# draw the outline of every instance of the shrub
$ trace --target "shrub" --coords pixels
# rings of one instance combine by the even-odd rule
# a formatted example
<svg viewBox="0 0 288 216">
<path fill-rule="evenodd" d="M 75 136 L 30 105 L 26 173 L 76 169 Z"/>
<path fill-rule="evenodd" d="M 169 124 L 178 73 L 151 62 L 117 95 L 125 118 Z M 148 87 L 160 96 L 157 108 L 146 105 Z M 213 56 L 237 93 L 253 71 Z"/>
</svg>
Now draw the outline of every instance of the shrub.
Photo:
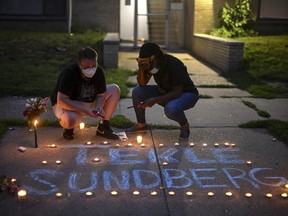
<svg viewBox="0 0 288 216">
<path fill-rule="evenodd" d="M 258 33 L 253 30 L 248 28 L 247 26 L 248 22 L 253 20 L 251 17 L 251 13 L 252 11 L 249 0 L 235 0 L 235 5 L 236 6 L 232 7 L 226 2 L 220 12 L 220 28 L 219 28 L 212 30 L 211 35 L 220 37 L 231 38 L 237 37 L 256 36 L 257 34 Z"/>
</svg>

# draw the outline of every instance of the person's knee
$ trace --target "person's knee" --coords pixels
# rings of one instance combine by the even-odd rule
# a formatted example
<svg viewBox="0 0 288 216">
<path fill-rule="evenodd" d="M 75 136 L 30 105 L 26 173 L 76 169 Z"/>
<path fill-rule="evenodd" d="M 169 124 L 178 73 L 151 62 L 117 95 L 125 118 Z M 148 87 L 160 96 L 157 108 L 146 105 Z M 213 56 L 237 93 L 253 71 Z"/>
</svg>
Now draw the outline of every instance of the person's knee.
<svg viewBox="0 0 288 216">
<path fill-rule="evenodd" d="M 60 119 L 60 125 L 64 128 L 68 129 L 77 127 L 79 124 L 81 120 L 80 116 L 78 114 L 74 113 L 66 113 L 62 115 Z"/>
<path fill-rule="evenodd" d="M 132 97 L 134 97 L 139 96 L 142 91 L 143 91 L 143 87 L 142 87 L 138 85 L 139 86 L 134 87 L 132 91 Z"/>
<path fill-rule="evenodd" d="M 118 85 L 116 84 L 110 84 L 108 85 L 107 86 L 107 90 L 115 94 L 120 94 L 121 92 L 121 91 Z"/>
<path fill-rule="evenodd" d="M 180 110 L 178 105 L 176 104 L 168 104 L 164 107 L 164 111 L 166 115 L 166 116 L 170 118 L 176 116 L 181 113 L 181 110 Z"/>
</svg>

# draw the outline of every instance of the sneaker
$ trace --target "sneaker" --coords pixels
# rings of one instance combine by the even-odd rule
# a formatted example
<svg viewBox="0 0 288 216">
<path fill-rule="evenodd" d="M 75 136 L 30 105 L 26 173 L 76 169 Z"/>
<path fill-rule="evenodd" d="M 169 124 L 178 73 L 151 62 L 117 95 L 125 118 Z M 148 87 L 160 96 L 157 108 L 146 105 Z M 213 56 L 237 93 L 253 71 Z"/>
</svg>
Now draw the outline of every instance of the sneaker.
<svg viewBox="0 0 288 216">
<path fill-rule="evenodd" d="M 146 124 L 142 126 L 141 124 L 137 123 L 135 124 L 131 127 L 126 129 L 125 130 L 126 133 L 146 133 L 147 131 L 147 126 Z"/>
<path fill-rule="evenodd" d="M 189 125 L 187 122 L 185 125 L 181 125 L 180 128 L 180 134 L 179 138 L 181 139 L 185 139 L 189 138 L 190 132 Z"/>
<path fill-rule="evenodd" d="M 110 127 L 109 125 L 105 125 L 104 127 L 103 123 L 100 123 L 97 128 L 97 130 L 96 135 L 108 138 L 108 139 L 112 139 L 115 140 L 119 139 L 118 135 L 114 132 L 113 131 Z"/>
<path fill-rule="evenodd" d="M 63 134 L 63 138 L 67 140 L 73 140 L 74 138 L 74 129 L 64 129 Z"/>
</svg>

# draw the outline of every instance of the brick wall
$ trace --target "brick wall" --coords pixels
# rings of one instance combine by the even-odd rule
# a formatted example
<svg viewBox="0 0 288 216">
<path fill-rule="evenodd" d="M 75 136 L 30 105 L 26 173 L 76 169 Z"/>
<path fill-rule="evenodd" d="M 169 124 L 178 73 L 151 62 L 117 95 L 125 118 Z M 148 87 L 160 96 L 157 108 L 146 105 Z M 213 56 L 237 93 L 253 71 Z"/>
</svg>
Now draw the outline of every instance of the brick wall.
<svg viewBox="0 0 288 216">
<path fill-rule="evenodd" d="M 120 26 L 120 5 L 119 0 L 72 0 L 72 31 L 78 30 L 89 29 L 97 29 L 101 28 L 106 32 L 119 32 Z"/>
<path fill-rule="evenodd" d="M 243 62 L 244 47 L 244 43 L 238 41 L 220 38 L 214 37 L 209 35 L 201 34 L 195 34 L 193 37 L 193 52 L 198 56 L 212 65 L 224 72 L 228 72 L 239 68 Z"/>
</svg>

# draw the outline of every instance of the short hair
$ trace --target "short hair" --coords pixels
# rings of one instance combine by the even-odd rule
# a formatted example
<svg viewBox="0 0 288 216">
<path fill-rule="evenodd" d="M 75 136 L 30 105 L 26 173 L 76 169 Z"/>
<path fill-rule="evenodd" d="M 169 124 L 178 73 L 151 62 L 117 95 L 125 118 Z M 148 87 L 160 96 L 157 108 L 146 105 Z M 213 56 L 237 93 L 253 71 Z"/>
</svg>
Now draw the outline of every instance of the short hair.
<svg viewBox="0 0 288 216">
<path fill-rule="evenodd" d="M 151 57 L 153 55 L 155 55 L 156 59 L 160 60 L 158 61 L 163 61 L 164 59 L 164 53 L 158 44 L 150 42 L 147 42 L 142 45 L 140 49 L 139 56 L 140 58 L 144 58 Z"/>
<path fill-rule="evenodd" d="M 90 47 L 86 47 L 86 48 L 81 49 L 78 54 L 78 60 L 80 61 L 82 59 L 96 59 L 97 61 L 98 57 L 98 53 L 95 50 Z"/>
</svg>

